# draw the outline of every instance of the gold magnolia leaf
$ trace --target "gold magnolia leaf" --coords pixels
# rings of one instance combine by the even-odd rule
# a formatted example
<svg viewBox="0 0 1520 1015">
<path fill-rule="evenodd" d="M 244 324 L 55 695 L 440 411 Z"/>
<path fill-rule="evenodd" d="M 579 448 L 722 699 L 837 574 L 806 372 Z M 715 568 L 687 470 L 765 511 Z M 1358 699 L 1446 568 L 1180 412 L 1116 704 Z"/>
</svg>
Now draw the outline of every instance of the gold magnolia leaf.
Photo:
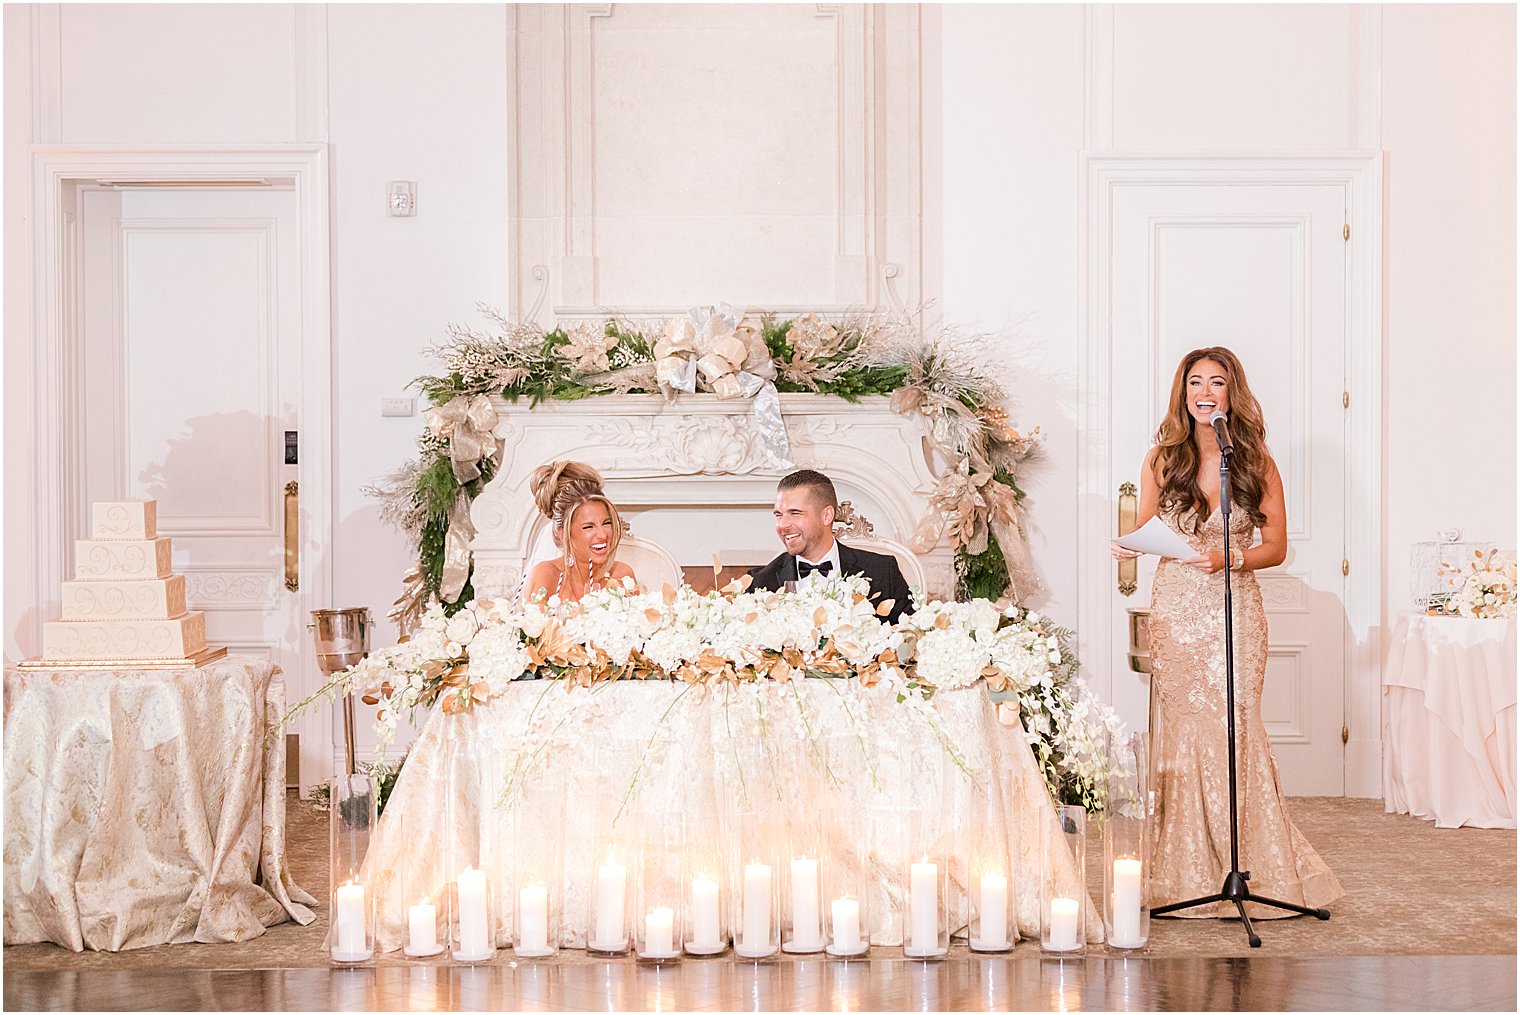
<svg viewBox="0 0 1520 1015">
<path fill-rule="evenodd" d="M 895 605 L 895 599 L 885 599 L 876 607 L 875 612 L 878 616 L 884 617 L 889 615 Z"/>
<path fill-rule="evenodd" d="M 674 605 L 677 599 L 677 590 L 667 582 L 662 585 L 662 596 L 664 604 L 668 606 Z"/>
</svg>

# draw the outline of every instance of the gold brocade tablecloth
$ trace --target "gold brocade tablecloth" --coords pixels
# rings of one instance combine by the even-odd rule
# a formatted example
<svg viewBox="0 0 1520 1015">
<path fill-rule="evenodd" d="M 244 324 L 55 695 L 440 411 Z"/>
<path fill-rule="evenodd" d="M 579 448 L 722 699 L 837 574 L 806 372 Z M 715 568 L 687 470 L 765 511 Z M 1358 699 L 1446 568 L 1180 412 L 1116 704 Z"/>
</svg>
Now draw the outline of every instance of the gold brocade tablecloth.
<svg viewBox="0 0 1520 1015">
<path fill-rule="evenodd" d="M 167 943 L 245 941 L 288 919 L 310 924 L 315 900 L 292 881 L 285 867 L 284 738 L 265 743 L 265 726 L 284 715 L 284 689 L 278 666 L 252 657 L 230 657 L 202 668 L 171 671 L 105 670 L 7 673 L 5 679 L 4 944 L 51 941 L 70 948 L 114 951 Z"/>
</svg>

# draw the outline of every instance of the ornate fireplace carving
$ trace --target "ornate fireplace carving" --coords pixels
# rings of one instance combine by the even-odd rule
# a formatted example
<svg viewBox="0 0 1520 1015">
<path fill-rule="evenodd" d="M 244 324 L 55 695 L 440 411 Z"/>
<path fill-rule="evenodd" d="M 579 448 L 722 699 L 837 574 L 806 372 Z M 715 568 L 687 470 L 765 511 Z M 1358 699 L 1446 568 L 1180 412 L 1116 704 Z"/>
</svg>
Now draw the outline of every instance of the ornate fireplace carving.
<svg viewBox="0 0 1520 1015">
<path fill-rule="evenodd" d="M 751 402 L 696 394 L 671 403 L 659 396 L 628 395 L 529 406 L 497 400 L 498 434 L 505 448 L 501 469 L 473 503 L 475 588 L 479 596 L 510 594 L 532 557 L 542 523 L 528 489 L 528 477 L 538 465 L 564 457 L 588 462 L 606 477 L 608 494 L 631 519 L 634 533 L 658 541 L 684 565 L 711 565 L 714 545 L 724 546 L 725 564 L 759 564 L 780 551 L 769 517 L 777 480 L 787 471 L 770 467 L 763 441 L 751 422 Z M 906 547 L 936 481 L 926 460 L 923 422 L 891 412 L 886 396 L 872 396 L 852 405 L 833 396 L 784 394 L 780 401 L 794 465 L 826 472 L 856 513 L 852 535 L 871 530 L 874 547 L 917 560 L 928 594 L 950 598 L 954 590 L 953 552 L 945 545 L 917 555 Z"/>
</svg>

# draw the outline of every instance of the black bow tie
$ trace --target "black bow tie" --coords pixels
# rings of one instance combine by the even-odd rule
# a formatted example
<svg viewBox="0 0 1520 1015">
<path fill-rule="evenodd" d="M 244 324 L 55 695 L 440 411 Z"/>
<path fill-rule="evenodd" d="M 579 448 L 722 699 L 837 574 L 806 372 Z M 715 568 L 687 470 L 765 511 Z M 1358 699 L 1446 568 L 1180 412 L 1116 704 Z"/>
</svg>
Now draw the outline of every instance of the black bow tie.
<svg viewBox="0 0 1520 1015">
<path fill-rule="evenodd" d="M 833 562 L 828 560 L 816 565 L 808 563 L 799 557 L 797 561 L 797 571 L 799 579 L 805 578 L 815 571 L 826 576 L 833 571 Z"/>
</svg>

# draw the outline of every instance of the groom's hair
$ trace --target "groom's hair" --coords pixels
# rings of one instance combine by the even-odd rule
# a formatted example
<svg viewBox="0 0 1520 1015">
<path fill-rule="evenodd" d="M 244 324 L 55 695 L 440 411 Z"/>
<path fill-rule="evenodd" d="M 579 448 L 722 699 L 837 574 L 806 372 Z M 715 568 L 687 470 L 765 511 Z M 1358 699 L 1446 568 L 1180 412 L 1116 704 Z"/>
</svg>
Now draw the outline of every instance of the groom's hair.
<svg viewBox="0 0 1520 1015">
<path fill-rule="evenodd" d="M 778 493 L 801 488 L 806 489 L 810 498 L 821 508 L 826 507 L 837 510 L 838 506 L 837 495 L 832 481 L 825 475 L 815 470 L 804 469 L 793 472 L 782 479 L 778 485 Z"/>
</svg>

